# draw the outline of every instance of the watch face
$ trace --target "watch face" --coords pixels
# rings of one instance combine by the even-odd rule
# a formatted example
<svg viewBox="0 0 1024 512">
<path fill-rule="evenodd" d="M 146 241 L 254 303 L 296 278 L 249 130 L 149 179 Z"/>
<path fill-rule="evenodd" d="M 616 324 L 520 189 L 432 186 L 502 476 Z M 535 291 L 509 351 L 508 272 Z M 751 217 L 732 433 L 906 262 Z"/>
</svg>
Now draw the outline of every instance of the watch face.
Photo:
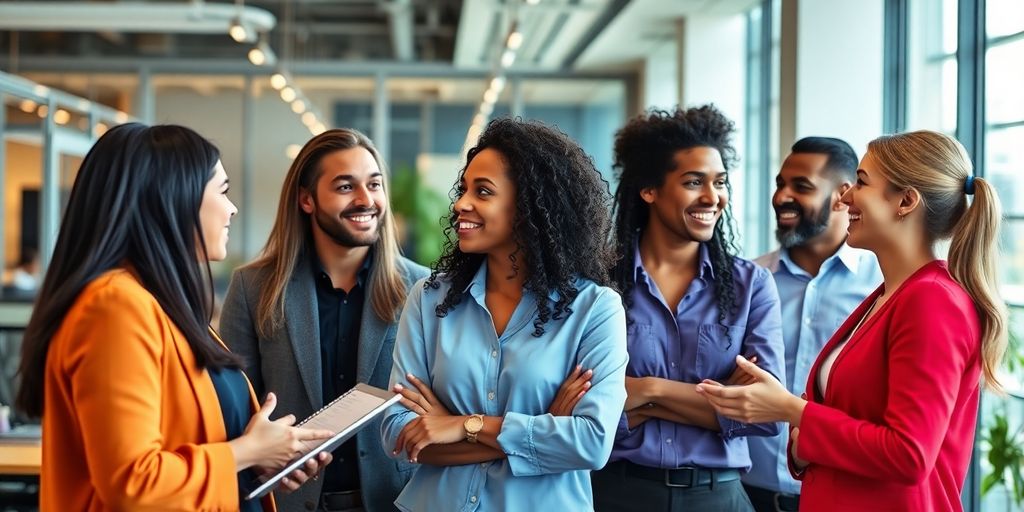
<svg viewBox="0 0 1024 512">
<path fill-rule="evenodd" d="M 470 416 L 465 422 L 465 427 L 468 432 L 478 432 L 482 429 L 483 423 L 483 419 L 478 416 Z"/>
</svg>

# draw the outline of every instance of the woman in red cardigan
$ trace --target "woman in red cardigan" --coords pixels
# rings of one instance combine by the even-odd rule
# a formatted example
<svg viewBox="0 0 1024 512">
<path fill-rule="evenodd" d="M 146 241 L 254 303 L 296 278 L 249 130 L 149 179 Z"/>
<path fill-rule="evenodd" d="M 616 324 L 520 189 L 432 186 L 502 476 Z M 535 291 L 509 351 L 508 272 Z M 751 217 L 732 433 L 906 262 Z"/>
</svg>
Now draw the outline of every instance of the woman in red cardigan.
<svg viewBox="0 0 1024 512">
<path fill-rule="evenodd" d="M 775 378 L 740 357 L 738 363 L 757 380 L 751 385 L 726 387 L 708 380 L 697 387 L 721 414 L 750 423 L 785 421 L 790 422 L 790 468 L 802 481 L 801 510 L 962 511 L 960 496 L 973 446 L 981 376 L 990 388 L 1000 390 L 995 374 L 1007 343 L 1005 308 L 996 291 L 995 246 L 1001 213 L 995 190 L 984 180 L 974 177 L 967 152 L 955 139 L 936 132 L 921 131 L 878 138 L 870 143 L 858 171 L 858 181 L 841 200 L 850 211 L 849 244 L 875 252 L 884 276 L 884 284 L 861 304 L 827 343 L 809 374 L 806 400 L 789 394 Z M 936 256 L 936 242 L 951 237 L 947 263 Z"/>
</svg>

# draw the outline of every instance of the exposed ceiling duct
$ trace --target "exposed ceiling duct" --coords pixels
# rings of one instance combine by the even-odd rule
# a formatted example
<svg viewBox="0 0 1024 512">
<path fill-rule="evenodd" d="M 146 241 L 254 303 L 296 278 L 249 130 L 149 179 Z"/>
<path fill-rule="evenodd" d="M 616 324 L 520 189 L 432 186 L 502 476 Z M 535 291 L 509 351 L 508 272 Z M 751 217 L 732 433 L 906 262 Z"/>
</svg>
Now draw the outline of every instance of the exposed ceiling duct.
<svg viewBox="0 0 1024 512">
<path fill-rule="evenodd" d="M 178 4 L 129 2 L 99 3 L 65 2 L 46 3 L 24 1 L 0 3 L 0 30 L 29 31 L 162 33 L 227 33 L 235 20 L 255 32 L 266 33 L 276 26 L 276 17 L 268 11 L 250 6 L 239 7 L 231 4 L 218 4 L 195 2 Z"/>
</svg>

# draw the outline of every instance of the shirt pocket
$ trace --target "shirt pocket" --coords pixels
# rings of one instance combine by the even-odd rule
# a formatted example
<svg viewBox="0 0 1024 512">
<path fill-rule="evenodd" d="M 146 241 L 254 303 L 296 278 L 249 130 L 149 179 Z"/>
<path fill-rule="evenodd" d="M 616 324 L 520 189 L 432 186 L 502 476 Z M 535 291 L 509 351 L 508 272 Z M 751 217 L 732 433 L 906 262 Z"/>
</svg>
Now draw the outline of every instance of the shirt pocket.
<svg viewBox="0 0 1024 512">
<path fill-rule="evenodd" d="M 699 325 L 698 334 L 698 343 L 696 367 L 698 378 L 703 379 L 712 379 L 721 381 L 728 378 L 735 368 L 735 357 L 740 354 L 745 327 L 732 325 L 724 325 L 717 323 L 707 323 Z"/>
<path fill-rule="evenodd" d="M 652 325 L 634 322 L 627 325 L 627 350 L 629 357 L 628 367 L 639 376 L 655 375 L 664 364 L 664 350 L 660 341 L 656 335 Z"/>
</svg>

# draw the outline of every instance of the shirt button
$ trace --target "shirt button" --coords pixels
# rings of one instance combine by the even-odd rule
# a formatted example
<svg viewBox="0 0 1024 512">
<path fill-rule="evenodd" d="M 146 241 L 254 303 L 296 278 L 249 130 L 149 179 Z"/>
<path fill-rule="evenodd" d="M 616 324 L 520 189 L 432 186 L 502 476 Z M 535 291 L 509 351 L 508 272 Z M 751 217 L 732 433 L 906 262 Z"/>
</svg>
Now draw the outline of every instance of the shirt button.
<svg viewBox="0 0 1024 512">
<path fill-rule="evenodd" d="M 672 444 L 672 440 L 673 439 L 670 438 L 666 439 L 666 444 Z"/>
<path fill-rule="evenodd" d="M 476 495 L 470 497 L 470 501 L 473 503 L 476 503 L 478 500 Z"/>
<path fill-rule="evenodd" d="M 811 319 L 812 318 L 808 317 L 804 319 L 804 321 L 806 325 L 810 325 L 811 323 Z"/>
<path fill-rule="evenodd" d="M 488 398 L 488 400 L 494 400 L 495 396 L 495 393 L 492 391 L 490 391 L 487 396 Z"/>
<path fill-rule="evenodd" d="M 676 362 L 671 362 L 670 365 L 672 368 L 676 368 L 677 366 Z"/>
<path fill-rule="evenodd" d="M 497 357 L 498 353 L 496 350 L 492 350 L 491 355 L 491 356 L 495 358 Z"/>
</svg>

